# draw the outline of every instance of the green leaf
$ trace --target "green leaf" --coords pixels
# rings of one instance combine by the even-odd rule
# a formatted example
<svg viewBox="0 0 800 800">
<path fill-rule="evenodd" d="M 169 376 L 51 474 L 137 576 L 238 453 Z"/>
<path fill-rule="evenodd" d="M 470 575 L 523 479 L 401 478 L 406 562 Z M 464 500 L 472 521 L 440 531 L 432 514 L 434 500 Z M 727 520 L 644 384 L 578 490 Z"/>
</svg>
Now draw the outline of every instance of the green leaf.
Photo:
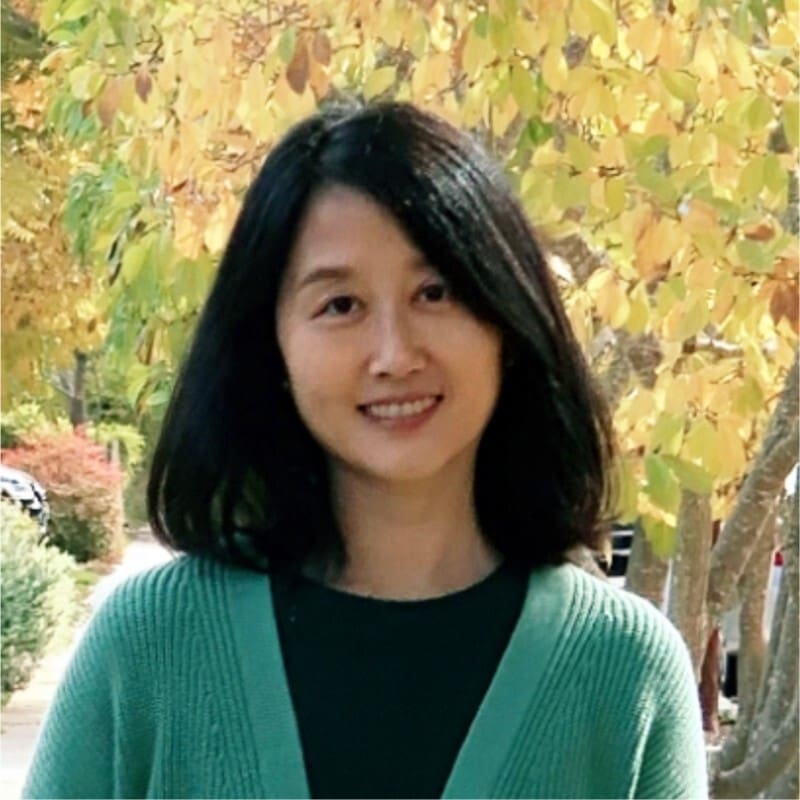
<svg viewBox="0 0 800 800">
<path fill-rule="evenodd" d="M 539 112 L 539 95 L 537 85 L 534 78 L 526 68 L 519 64 L 515 64 L 511 66 L 510 77 L 510 86 L 511 92 L 517 104 L 524 115 L 531 117 Z"/>
<path fill-rule="evenodd" d="M 665 462 L 677 477 L 680 483 L 681 487 L 697 494 L 706 495 L 711 493 L 713 489 L 713 478 L 703 467 L 675 456 L 665 455 L 663 457 Z"/>
<path fill-rule="evenodd" d="M 756 132 L 760 131 L 766 127 L 773 119 L 774 115 L 772 104 L 769 99 L 765 94 L 758 93 L 753 98 L 745 112 L 744 118 L 747 123 L 750 130 Z"/>
<path fill-rule="evenodd" d="M 74 0 L 67 4 L 63 11 L 61 11 L 59 22 L 61 23 L 76 20 L 82 17 L 90 11 L 96 8 L 96 0 Z"/>
<path fill-rule="evenodd" d="M 590 0 L 587 9 L 589 18 L 592 24 L 594 30 L 607 45 L 612 46 L 616 43 L 617 33 L 617 20 L 616 15 L 610 4 L 601 0 Z"/>
<path fill-rule="evenodd" d="M 763 188 L 764 184 L 764 161 L 763 157 L 758 156 L 750 159 L 740 174 L 737 189 L 737 197 L 744 203 L 748 203 L 757 197 Z"/>
<path fill-rule="evenodd" d="M 698 334 L 705 326 L 708 322 L 710 313 L 705 297 L 701 296 L 692 302 L 688 309 L 682 317 L 678 326 L 677 332 L 678 338 L 682 341 L 690 338 Z"/>
<path fill-rule="evenodd" d="M 665 205 L 670 206 L 675 205 L 679 198 L 677 190 L 670 180 L 662 174 L 656 170 L 654 166 L 648 162 L 644 161 L 637 165 L 635 171 L 636 179 L 639 185 L 651 192 Z"/>
<path fill-rule="evenodd" d="M 786 189 L 788 182 L 788 176 L 786 171 L 781 164 L 777 154 L 771 153 L 764 158 L 763 165 L 763 178 L 764 184 L 771 192 L 780 193 Z"/>
<path fill-rule="evenodd" d="M 526 127 L 527 134 L 531 142 L 535 145 L 540 145 L 552 138 L 553 134 L 553 125 L 544 121 L 538 117 L 530 119 Z"/>
<path fill-rule="evenodd" d="M 763 31 L 767 30 L 768 23 L 766 7 L 763 0 L 748 0 L 747 4 L 753 17 L 756 19 Z"/>
<path fill-rule="evenodd" d="M 605 197 L 610 217 L 615 216 L 623 212 L 627 205 L 627 193 L 626 180 L 624 176 L 619 176 L 607 180 L 605 187 Z"/>
<path fill-rule="evenodd" d="M 743 239 L 737 242 L 736 247 L 737 254 L 743 265 L 756 272 L 763 273 L 770 273 L 774 265 L 774 257 L 770 247 L 761 242 L 748 239 Z"/>
<path fill-rule="evenodd" d="M 595 153 L 591 146 L 578 136 L 569 133 L 565 135 L 565 151 L 569 158 L 571 165 L 579 172 L 584 172 L 591 168 L 595 162 Z"/>
<path fill-rule="evenodd" d="M 737 392 L 732 403 L 734 412 L 742 416 L 746 416 L 757 413 L 763 410 L 764 399 L 764 395 L 758 380 L 752 376 L 745 377 L 741 387 Z"/>
<path fill-rule="evenodd" d="M 638 514 L 637 510 L 639 486 L 634 472 L 632 458 L 620 458 L 617 463 L 617 478 L 618 484 L 616 513 L 620 521 L 633 521 Z"/>
<path fill-rule="evenodd" d="M 489 15 L 485 12 L 481 12 L 475 19 L 473 25 L 473 29 L 478 36 L 485 39 L 489 33 Z"/>
<path fill-rule="evenodd" d="M 680 450 L 683 441 L 686 418 L 684 414 L 673 414 L 662 412 L 653 427 L 650 446 L 652 450 L 658 450 L 665 454 L 676 455 Z"/>
<path fill-rule="evenodd" d="M 675 528 L 669 525 L 665 522 L 654 518 L 649 515 L 642 515 L 641 522 L 645 535 L 651 546 L 655 554 L 660 558 L 666 560 L 672 557 L 675 547 Z"/>
<path fill-rule="evenodd" d="M 685 71 L 677 70 L 670 70 L 663 68 L 659 68 L 659 74 L 662 82 L 668 92 L 678 99 L 686 103 L 695 104 L 698 99 L 697 87 L 698 83 L 698 78 Z"/>
<path fill-rule="evenodd" d="M 396 75 L 396 67 L 392 66 L 386 66 L 377 69 L 371 73 L 365 82 L 363 90 L 364 96 L 367 100 L 372 100 L 391 88 L 395 81 Z"/>
<path fill-rule="evenodd" d="M 296 30 L 295 26 L 289 26 L 282 34 L 278 42 L 277 51 L 282 61 L 287 64 L 292 60 L 294 54 L 296 42 Z"/>
<path fill-rule="evenodd" d="M 131 244 L 126 250 L 122 258 L 122 265 L 121 276 L 126 286 L 132 285 L 137 278 L 145 262 L 148 258 L 151 250 L 150 243 L 143 240 Z"/>
<path fill-rule="evenodd" d="M 490 40 L 497 53 L 500 58 L 505 59 L 509 57 L 513 48 L 513 36 L 509 22 L 499 16 L 491 15 L 489 22 L 489 28 Z"/>
<path fill-rule="evenodd" d="M 676 513 L 680 500 L 680 486 L 676 477 L 663 457 L 659 455 L 648 455 L 645 460 L 645 466 L 646 478 L 645 491 L 655 504 L 667 512 Z"/>
<path fill-rule="evenodd" d="M 788 144 L 796 148 L 800 142 L 799 124 L 800 112 L 800 105 L 797 99 L 788 99 L 783 102 L 782 121 Z"/>
</svg>

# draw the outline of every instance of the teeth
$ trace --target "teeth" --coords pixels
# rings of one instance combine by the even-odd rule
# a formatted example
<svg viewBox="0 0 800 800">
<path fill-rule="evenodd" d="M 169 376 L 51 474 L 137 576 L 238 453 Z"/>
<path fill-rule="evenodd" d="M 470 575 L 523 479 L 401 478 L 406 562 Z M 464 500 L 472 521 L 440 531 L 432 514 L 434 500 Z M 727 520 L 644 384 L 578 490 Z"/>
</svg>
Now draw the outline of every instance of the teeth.
<svg viewBox="0 0 800 800">
<path fill-rule="evenodd" d="M 382 404 L 374 404 L 366 406 L 366 410 L 369 415 L 385 419 L 393 419 L 418 415 L 433 406 L 438 401 L 434 396 L 411 402 Z"/>
</svg>

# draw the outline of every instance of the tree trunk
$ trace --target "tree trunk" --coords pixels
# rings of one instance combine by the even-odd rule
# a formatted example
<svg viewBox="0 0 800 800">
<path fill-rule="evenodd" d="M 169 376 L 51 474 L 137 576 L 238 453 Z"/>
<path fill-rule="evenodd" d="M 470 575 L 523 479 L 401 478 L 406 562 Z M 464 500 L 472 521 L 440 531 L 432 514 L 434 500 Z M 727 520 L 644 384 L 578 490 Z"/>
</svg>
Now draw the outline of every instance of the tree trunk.
<svg viewBox="0 0 800 800">
<path fill-rule="evenodd" d="M 701 706 L 704 731 L 711 733 L 716 738 L 719 733 L 719 689 L 721 642 L 719 627 L 715 626 L 710 633 L 701 669 L 701 676 L 699 692 Z"/>
<path fill-rule="evenodd" d="M 74 375 L 72 385 L 72 393 L 69 402 L 69 411 L 70 421 L 74 429 L 87 423 L 86 408 L 85 386 L 88 357 L 86 353 L 77 350 L 74 353 L 75 361 Z"/>
<path fill-rule="evenodd" d="M 800 668 L 798 653 L 798 536 L 798 497 L 796 492 L 793 498 L 791 511 L 785 526 L 783 541 L 784 565 L 778 605 L 780 612 L 773 625 L 767 663 L 752 724 L 747 732 L 746 754 L 744 760 L 728 769 L 720 758 L 721 772 L 713 779 L 713 793 L 715 797 L 752 797 L 766 789 L 776 782 L 782 782 L 785 774 L 797 757 L 797 750 L 800 739 L 798 732 L 798 672 Z M 792 784 L 790 776 L 785 779 L 787 785 Z"/>
<path fill-rule="evenodd" d="M 771 800 L 795 800 L 800 793 L 800 762 L 796 756 L 787 769 L 769 789 L 765 796 Z"/>
<path fill-rule="evenodd" d="M 725 742 L 719 758 L 723 769 L 729 769 L 742 761 L 746 752 L 749 732 L 758 702 L 759 688 L 763 680 L 766 660 L 766 645 L 763 632 L 764 609 L 773 554 L 776 515 L 774 507 L 759 534 L 759 538 L 739 585 L 739 595 L 742 601 L 739 623 L 739 646 L 737 670 L 738 698 L 738 713 L 735 727 Z M 777 644 L 780 628 L 776 630 L 771 638 Z"/>
<path fill-rule="evenodd" d="M 673 623 L 683 635 L 691 656 L 697 682 L 699 683 L 701 665 L 706 648 L 706 621 L 704 604 L 705 600 L 712 534 L 710 495 L 699 495 L 684 489 L 682 493 L 676 533 L 676 548 L 671 575 L 669 600 L 667 613 Z"/>
<path fill-rule="evenodd" d="M 630 591 L 648 600 L 660 610 L 664 600 L 664 592 L 668 571 L 668 562 L 656 555 L 641 526 L 637 523 L 632 541 L 625 577 L 625 589 Z"/>
<path fill-rule="evenodd" d="M 798 709 L 795 703 L 793 711 L 774 732 L 764 747 L 760 748 L 758 753 L 730 771 L 720 773 L 715 780 L 712 793 L 715 798 L 747 798 L 756 796 L 783 774 L 789 763 L 795 759 L 800 741 L 798 726 Z"/>
<path fill-rule="evenodd" d="M 756 539 L 754 532 L 758 530 L 782 487 L 783 482 L 796 462 L 800 440 L 798 433 L 798 361 L 796 357 L 788 375 L 775 410 L 770 420 L 761 450 L 738 495 L 735 507 L 712 554 L 708 585 L 708 612 L 711 618 L 717 619 L 735 603 L 735 588 L 749 558 Z"/>
</svg>

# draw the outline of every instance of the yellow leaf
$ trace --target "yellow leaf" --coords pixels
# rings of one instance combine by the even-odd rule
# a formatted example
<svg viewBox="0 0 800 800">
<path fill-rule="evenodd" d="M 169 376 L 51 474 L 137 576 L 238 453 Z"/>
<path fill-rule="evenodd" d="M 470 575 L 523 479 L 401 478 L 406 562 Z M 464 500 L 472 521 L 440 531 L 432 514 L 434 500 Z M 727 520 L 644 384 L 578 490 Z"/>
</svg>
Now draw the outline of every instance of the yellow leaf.
<svg viewBox="0 0 800 800">
<path fill-rule="evenodd" d="M 463 52 L 462 59 L 463 68 L 468 75 L 472 76 L 492 61 L 494 57 L 494 50 L 488 38 L 482 37 L 476 33 L 473 25 L 469 30 Z"/>
<path fill-rule="evenodd" d="M 386 66 L 374 70 L 368 77 L 364 84 L 363 92 L 365 99 L 372 100 L 386 91 L 394 84 L 396 76 L 396 67 L 392 66 Z"/>
<path fill-rule="evenodd" d="M 719 454 L 721 464 L 720 477 L 729 480 L 739 477 L 747 466 L 747 456 L 739 428 L 739 424 L 736 419 L 729 417 L 722 417 L 717 421 Z"/>
<path fill-rule="evenodd" d="M 532 116 L 538 111 L 539 103 L 538 90 L 534 79 L 530 72 L 520 64 L 515 64 L 511 66 L 510 77 L 510 88 L 520 110 L 527 116 Z"/>
<path fill-rule="evenodd" d="M 510 29 L 510 24 L 505 18 L 492 15 L 489 22 L 489 37 L 497 55 L 502 59 L 507 59 L 511 53 L 513 48 L 513 35 Z"/>
<path fill-rule="evenodd" d="M 800 106 L 797 99 L 786 99 L 783 104 L 782 118 L 784 131 L 788 142 L 791 146 L 796 148 L 800 142 L 800 137 L 798 130 L 800 127 Z"/>
<path fill-rule="evenodd" d="M 624 325 L 625 329 L 634 334 L 638 334 L 646 332 L 650 326 L 650 307 L 646 289 L 644 283 L 638 283 L 635 287 L 629 294 L 629 301 L 630 307 L 628 317 Z"/>
<path fill-rule="evenodd" d="M 711 164 L 717 161 L 718 157 L 718 141 L 716 136 L 707 130 L 699 129 L 693 132 L 690 139 L 689 152 L 692 161 L 702 164 Z"/>
<path fill-rule="evenodd" d="M 603 321 L 615 328 L 623 327 L 627 319 L 630 311 L 630 304 L 623 288 L 619 283 L 615 275 L 610 271 L 605 271 L 602 281 L 598 279 L 593 283 L 594 290 L 587 286 L 590 292 L 594 297 L 597 312 Z"/>
<path fill-rule="evenodd" d="M 687 305 L 689 307 L 682 314 L 677 327 L 677 338 L 681 340 L 685 340 L 698 334 L 705 326 L 709 320 L 709 309 L 705 298 L 702 294 Z"/>
<path fill-rule="evenodd" d="M 588 0 L 587 7 L 587 12 L 593 29 L 607 45 L 612 46 L 616 43 L 617 35 L 617 26 L 616 13 L 609 3 L 604 0 Z"/>
<path fill-rule="evenodd" d="M 718 74 L 718 61 L 712 36 L 712 32 L 708 27 L 699 32 L 695 48 L 693 62 L 694 72 L 700 77 L 702 81 L 709 82 L 716 81 Z"/>
<path fill-rule="evenodd" d="M 579 172 L 583 172 L 591 168 L 595 162 L 596 153 L 590 145 L 580 138 L 572 134 L 566 134 L 565 139 L 565 151 L 569 159 L 570 164 Z"/>
<path fill-rule="evenodd" d="M 751 61 L 750 53 L 746 45 L 732 32 L 727 32 L 726 58 L 725 62 L 736 77 L 741 88 L 756 88 L 759 83 Z"/>
<path fill-rule="evenodd" d="M 648 15 L 632 24 L 627 35 L 628 46 L 633 50 L 641 53 L 644 63 L 651 63 L 657 55 L 660 42 L 662 29 L 660 19 L 655 15 Z"/>
<path fill-rule="evenodd" d="M 698 98 L 697 91 L 697 78 L 687 72 L 676 70 L 660 69 L 659 74 L 662 82 L 669 93 L 678 99 L 686 103 L 692 103 L 696 102 Z"/>
<path fill-rule="evenodd" d="M 551 45 L 547 49 L 542 64 L 542 74 L 545 84 L 553 91 L 557 92 L 562 90 L 566 87 L 568 70 L 566 62 L 560 47 Z"/>
<path fill-rule="evenodd" d="M 717 273 L 717 269 L 714 260 L 710 258 L 699 258 L 690 265 L 685 276 L 686 285 L 688 289 L 695 289 L 708 290 L 713 289 L 716 281 Z"/>
<path fill-rule="evenodd" d="M 658 46 L 658 58 L 660 66 L 669 70 L 676 70 L 684 66 L 684 39 L 681 34 L 676 28 L 671 18 L 664 21 L 661 33 L 661 37 Z"/>
<path fill-rule="evenodd" d="M 542 22 L 535 22 L 518 17 L 510 26 L 510 31 L 514 47 L 522 53 L 533 57 L 537 57 L 548 40 L 548 26 Z"/>
<path fill-rule="evenodd" d="M 684 442 L 683 454 L 693 461 L 700 462 L 711 475 L 718 475 L 722 467 L 720 455 L 720 438 L 716 427 L 705 418 L 701 417 L 692 423 Z"/>
<path fill-rule="evenodd" d="M 450 55 L 446 53 L 433 53 L 420 59 L 413 73 L 411 82 L 412 96 L 421 98 L 430 89 L 440 89 L 448 85 L 450 80 Z"/>
<path fill-rule="evenodd" d="M 519 110 L 513 96 L 509 95 L 503 103 L 491 105 L 491 120 L 492 130 L 495 136 L 502 136 L 506 131 L 517 114 Z"/>
<path fill-rule="evenodd" d="M 208 220 L 203 232 L 203 240 L 209 252 L 213 255 L 222 251 L 227 241 L 238 211 L 238 205 L 232 194 L 228 193 L 216 205 Z"/>
</svg>

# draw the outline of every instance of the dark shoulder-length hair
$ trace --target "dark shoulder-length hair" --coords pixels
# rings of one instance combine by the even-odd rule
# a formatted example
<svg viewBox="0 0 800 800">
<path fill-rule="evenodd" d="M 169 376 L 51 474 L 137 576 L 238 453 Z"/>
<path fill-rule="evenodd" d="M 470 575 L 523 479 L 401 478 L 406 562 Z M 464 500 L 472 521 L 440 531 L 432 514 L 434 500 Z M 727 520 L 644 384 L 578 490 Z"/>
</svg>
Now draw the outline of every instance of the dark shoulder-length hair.
<svg viewBox="0 0 800 800">
<path fill-rule="evenodd" d="M 561 561 L 575 544 L 597 547 L 610 497 L 611 434 L 607 413 L 568 323 L 556 287 L 525 214 L 499 168 L 471 138 L 435 116 L 403 103 L 337 106 L 320 111 L 292 128 L 270 153 L 245 198 L 172 396 L 154 456 L 148 487 L 149 516 L 157 537 L 175 549 L 222 558 L 255 569 L 298 566 L 309 558 L 346 556 L 333 512 L 325 456 L 306 429 L 285 386 L 285 368 L 276 338 L 275 302 L 291 250 L 310 200 L 324 187 L 342 185 L 360 191 L 391 212 L 413 242 L 450 284 L 454 293 L 475 315 L 497 326 L 503 335 L 505 368 L 498 402 L 479 446 L 475 479 L 475 504 L 482 533 L 509 562 L 526 568 Z"/>
</svg>

